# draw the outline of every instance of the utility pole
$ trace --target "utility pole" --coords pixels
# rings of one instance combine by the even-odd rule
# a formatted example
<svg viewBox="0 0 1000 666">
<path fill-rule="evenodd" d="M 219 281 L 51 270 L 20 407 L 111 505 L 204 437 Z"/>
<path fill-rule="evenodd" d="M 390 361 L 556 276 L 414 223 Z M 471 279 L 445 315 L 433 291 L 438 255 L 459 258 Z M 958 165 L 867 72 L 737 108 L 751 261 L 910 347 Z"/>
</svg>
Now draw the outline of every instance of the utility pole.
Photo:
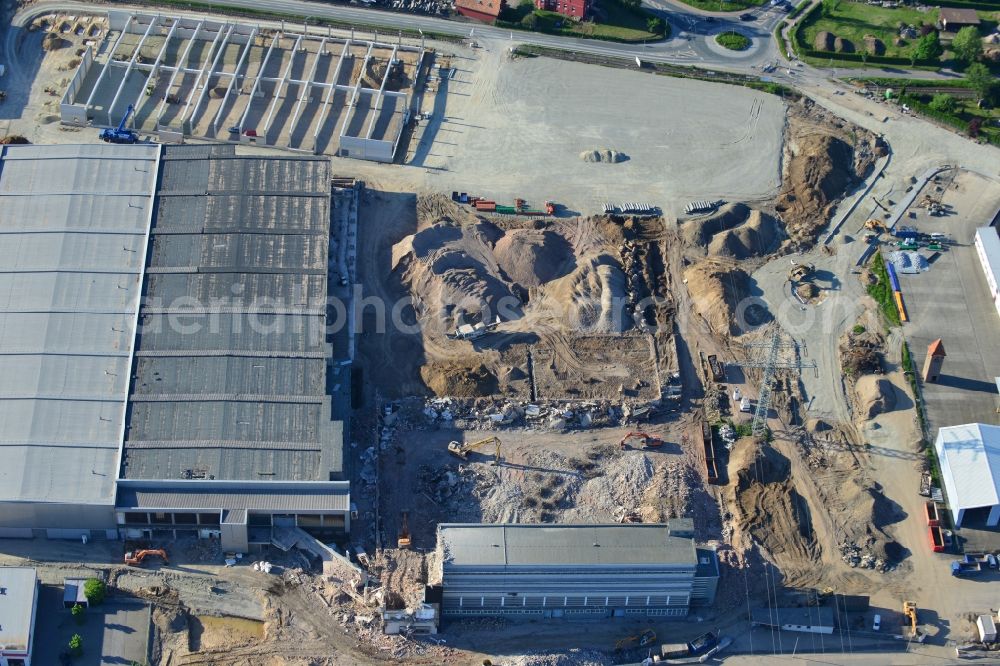
<svg viewBox="0 0 1000 666">
<path fill-rule="evenodd" d="M 762 368 L 764 373 L 759 390 L 757 403 L 752 423 L 752 434 L 756 437 L 763 436 L 767 426 L 767 417 L 771 403 L 772 387 L 776 370 L 780 368 L 796 369 L 811 368 L 818 374 L 818 367 L 815 361 L 807 361 L 802 358 L 807 355 L 807 348 L 803 344 L 800 351 L 800 345 L 793 340 L 783 340 L 780 328 L 776 328 L 770 339 L 765 342 L 746 344 L 748 356 L 747 360 L 738 364 L 745 368 Z"/>
</svg>

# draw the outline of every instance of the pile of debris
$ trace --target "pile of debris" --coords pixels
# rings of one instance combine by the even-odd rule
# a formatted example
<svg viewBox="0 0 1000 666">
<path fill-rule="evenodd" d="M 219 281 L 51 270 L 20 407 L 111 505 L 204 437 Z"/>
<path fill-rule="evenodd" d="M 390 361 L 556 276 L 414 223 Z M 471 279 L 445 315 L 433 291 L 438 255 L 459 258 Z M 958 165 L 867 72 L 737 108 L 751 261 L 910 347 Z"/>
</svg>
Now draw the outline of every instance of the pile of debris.
<svg viewBox="0 0 1000 666">
<path fill-rule="evenodd" d="M 515 427 L 557 431 L 614 426 L 642 420 L 653 416 L 664 407 L 658 402 L 626 401 L 616 404 L 606 400 L 572 402 L 561 400 L 526 402 L 513 400 L 487 399 L 430 398 L 426 400 L 420 413 L 421 417 L 409 425 L 417 428 L 421 427 L 445 425 L 465 430 L 492 430 Z M 682 395 L 678 387 L 667 396 L 667 406 L 673 406 Z"/>
<path fill-rule="evenodd" d="M 880 572 L 884 572 L 889 570 L 889 566 L 884 559 L 879 558 L 878 556 L 859 545 L 844 541 L 839 546 L 841 556 L 843 561 L 853 568 L 862 568 L 874 570 Z"/>
</svg>

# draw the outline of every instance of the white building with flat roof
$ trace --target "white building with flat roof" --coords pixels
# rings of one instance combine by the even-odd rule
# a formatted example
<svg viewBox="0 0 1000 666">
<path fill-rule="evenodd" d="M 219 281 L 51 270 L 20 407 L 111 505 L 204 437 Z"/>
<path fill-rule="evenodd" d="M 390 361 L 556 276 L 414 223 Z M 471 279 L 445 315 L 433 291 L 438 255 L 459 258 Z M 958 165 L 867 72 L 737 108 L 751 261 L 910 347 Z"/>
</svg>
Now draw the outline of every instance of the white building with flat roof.
<svg viewBox="0 0 1000 666">
<path fill-rule="evenodd" d="M 1000 237 L 996 228 L 987 226 L 977 229 L 974 243 L 993 301 L 999 315 L 1000 313 Z"/>
<path fill-rule="evenodd" d="M 942 480 L 956 529 L 961 526 L 968 510 L 987 509 L 986 526 L 995 527 L 1000 523 L 1000 426 L 975 423 L 941 428 L 938 432 L 935 447 L 941 470 Z"/>
<path fill-rule="evenodd" d="M 33 638 L 38 598 L 37 574 L 35 569 L 26 567 L 0 567 L 0 666 L 32 666 Z"/>
</svg>

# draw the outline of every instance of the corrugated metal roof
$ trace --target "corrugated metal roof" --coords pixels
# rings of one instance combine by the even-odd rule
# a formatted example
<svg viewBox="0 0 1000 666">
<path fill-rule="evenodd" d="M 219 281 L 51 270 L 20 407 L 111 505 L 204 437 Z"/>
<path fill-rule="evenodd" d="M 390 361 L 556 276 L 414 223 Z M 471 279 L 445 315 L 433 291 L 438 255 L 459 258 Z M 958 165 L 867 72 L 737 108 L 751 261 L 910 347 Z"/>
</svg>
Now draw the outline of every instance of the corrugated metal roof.
<svg viewBox="0 0 1000 666">
<path fill-rule="evenodd" d="M 158 510 L 199 510 L 320 511 L 343 512 L 350 510 L 349 482 L 254 482 L 240 481 L 226 482 L 195 480 L 183 481 L 120 482 L 116 508 L 123 510 L 135 509 Z"/>
<path fill-rule="evenodd" d="M 129 479 L 178 479 L 192 476 L 220 479 L 326 481 L 342 472 L 343 422 L 333 421 L 326 380 L 326 357 L 330 354 L 325 325 L 330 206 L 329 161 L 322 159 L 291 157 L 269 158 L 235 156 L 231 151 L 208 151 L 181 146 L 165 148 L 147 276 L 147 298 L 141 313 L 136 372 L 121 477 Z"/>
<path fill-rule="evenodd" d="M 983 268 L 990 273 L 994 284 L 1000 285 L 1000 235 L 997 228 L 987 226 L 976 229 L 976 238 L 981 246 L 986 259 L 986 266 Z"/>
<path fill-rule="evenodd" d="M 0 588 L 6 588 L 6 594 L 0 596 L 0 643 L 7 651 L 26 651 L 29 645 L 34 601 L 37 582 L 36 569 L 24 567 L 0 567 Z"/>
<path fill-rule="evenodd" d="M 134 319 L 139 302 L 144 253 L 157 171 L 158 146 L 4 146 L 0 152 L 0 461 L 0 501 L 112 504 L 129 376 L 128 361 L 133 342 Z"/>
<path fill-rule="evenodd" d="M 629 565 L 649 564 L 664 565 L 688 564 L 694 567 L 697 562 L 693 538 L 671 536 L 669 524 L 555 525 L 499 524 L 444 524 L 439 526 L 439 542 L 443 548 L 445 569 L 466 566 L 502 566 Z"/>
<path fill-rule="evenodd" d="M 950 506 L 955 510 L 994 506 L 1000 503 L 1000 427 L 986 424 L 967 424 L 939 429 L 935 445 Z"/>
</svg>

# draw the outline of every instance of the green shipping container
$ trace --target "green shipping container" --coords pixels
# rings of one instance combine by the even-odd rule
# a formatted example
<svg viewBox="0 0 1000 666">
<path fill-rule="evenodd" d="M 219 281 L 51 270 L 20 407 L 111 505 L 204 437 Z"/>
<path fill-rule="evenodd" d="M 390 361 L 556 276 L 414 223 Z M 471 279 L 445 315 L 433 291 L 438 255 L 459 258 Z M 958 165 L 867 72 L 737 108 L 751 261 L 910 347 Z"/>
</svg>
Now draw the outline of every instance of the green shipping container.
<svg viewBox="0 0 1000 666">
<path fill-rule="evenodd" d="M 496 205 L 495 212 L 499 214 L 516 214 L 516 208 L 512 206 L 508 206 Z"/>
</svg>

